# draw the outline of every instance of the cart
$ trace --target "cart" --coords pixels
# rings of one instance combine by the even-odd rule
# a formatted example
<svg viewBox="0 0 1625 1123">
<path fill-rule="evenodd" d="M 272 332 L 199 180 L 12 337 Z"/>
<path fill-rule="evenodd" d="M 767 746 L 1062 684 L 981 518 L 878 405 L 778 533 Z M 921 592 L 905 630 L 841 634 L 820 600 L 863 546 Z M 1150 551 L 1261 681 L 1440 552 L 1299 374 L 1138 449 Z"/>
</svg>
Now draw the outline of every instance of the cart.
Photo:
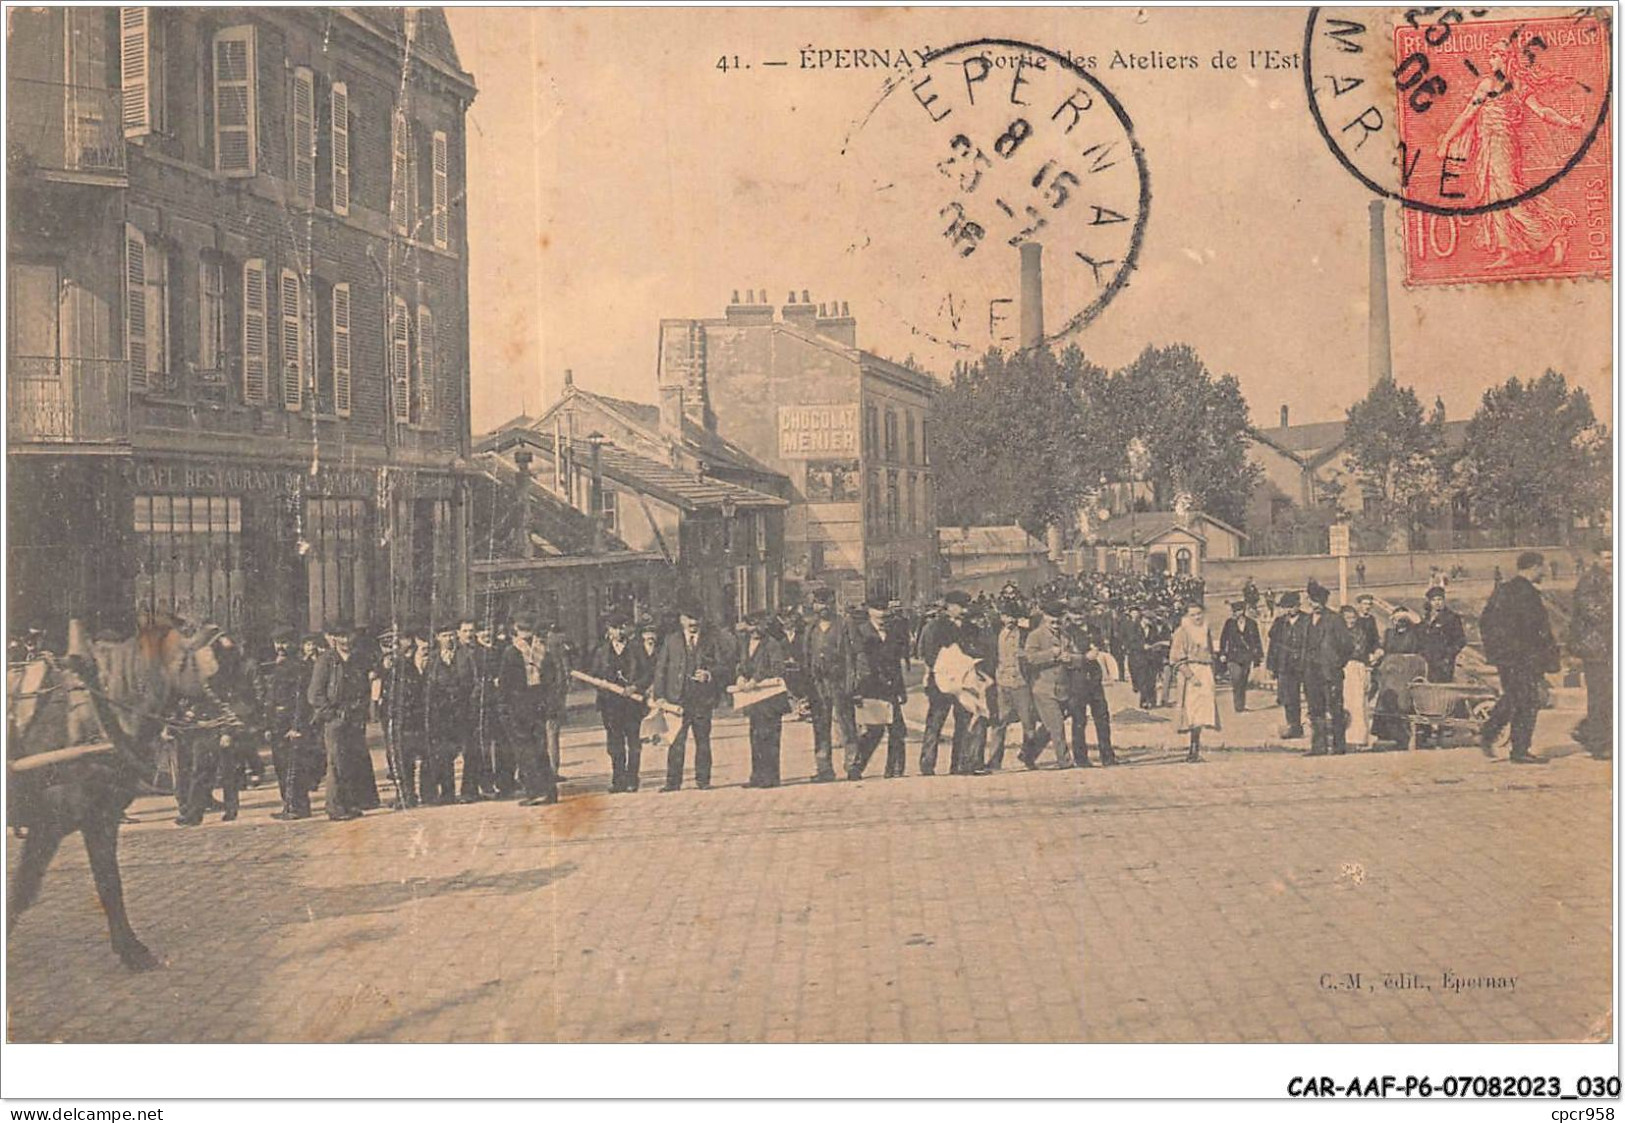
<svg viewBox="0 0 1625 1123">
<path fill-rule="evenodd" d="M 1376 670 L 1376 702 L 1373 708 L 1372 728 L 1375 739 L 1395 741 L 1407 749 L 1415 747 L 1418 733 L 1428 732 L 1439 738 L 1451 731 L 1465 732 L 1475 739 L 1480 735 L 1499 696 L 1494 688 L 1480 682 L 1436 683 L 1427 681 L 1425 660 L 1419 655 L 1394 655 L 1384 659 Z"/>
</svg>

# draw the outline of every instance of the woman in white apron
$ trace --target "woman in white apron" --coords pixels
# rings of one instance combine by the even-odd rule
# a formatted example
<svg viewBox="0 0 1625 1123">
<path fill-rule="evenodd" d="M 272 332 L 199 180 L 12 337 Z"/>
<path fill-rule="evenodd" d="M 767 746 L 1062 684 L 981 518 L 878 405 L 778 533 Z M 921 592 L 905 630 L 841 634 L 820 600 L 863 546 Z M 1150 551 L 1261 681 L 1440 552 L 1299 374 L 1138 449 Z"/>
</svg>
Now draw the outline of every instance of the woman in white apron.
<svg viewBox="0 0 1625 1123">
<path fill-rule="evenodd" d="M 1369 700 L 1371 681 L 1370 651 L 1367 638 L 1357 626 L 1358 613 L 1354 605 L 1344 605 L 1341 610 L 1343 621 L 1354 641 L 1354 652 L 1343 668 L 1343 705 L 1346 716 L 1345 738 L 1349 745 L 1363 748 L 1368 747 L 1371 741 Z"/>
<path fill-rule="evenodd" d="M 1172 639 L 1170 661 L 1180 684 L 1180 731 L 1189 731 L 1188 763 L 1200 763 L 1200 732 L 1205 728 L 1220 728 L 1216 696 L 1214 666 L 1216 645 L 1201 604 L 1192 603 L 1187 608 L 1184 616 Z"/>
</svg>

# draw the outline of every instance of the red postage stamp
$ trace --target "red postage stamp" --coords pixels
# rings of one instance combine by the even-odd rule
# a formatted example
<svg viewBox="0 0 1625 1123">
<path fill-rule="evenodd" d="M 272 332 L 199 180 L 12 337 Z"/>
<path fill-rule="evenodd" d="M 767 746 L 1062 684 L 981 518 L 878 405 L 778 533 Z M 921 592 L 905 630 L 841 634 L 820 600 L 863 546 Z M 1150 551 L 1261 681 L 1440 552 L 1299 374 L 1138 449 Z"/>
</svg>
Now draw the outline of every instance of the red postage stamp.
<svg viewBox="0 0 1625 1123">
<path fill-rule="evenodd" d="M 1417 285 L 1508 280 L 1608 277 L 1612 258 L 1612 165 L 1608 122 L 1610 74 L 1608 31 L 1596 21 L 1565 16 L 1459 23 L 1442 35 L 1438 26 L 1419 28 L 1402 24 L 1394 31 L 1402 190 L 1406 201 L 1403 230 L 1407 284 Z"/>
</svg>

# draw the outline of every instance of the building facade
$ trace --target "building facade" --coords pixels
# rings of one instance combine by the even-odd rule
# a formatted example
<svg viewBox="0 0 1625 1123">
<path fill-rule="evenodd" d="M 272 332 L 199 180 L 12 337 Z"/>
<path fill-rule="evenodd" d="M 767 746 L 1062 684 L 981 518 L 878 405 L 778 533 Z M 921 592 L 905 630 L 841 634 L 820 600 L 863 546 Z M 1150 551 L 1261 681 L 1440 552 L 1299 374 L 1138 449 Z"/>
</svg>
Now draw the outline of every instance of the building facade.
<svg viewBox="0 0 1625 1123">
<path fill-rule="evenodd" d="M 722 318 L 661 320 L 657 378 L 663 414 L 684 416 L 788 478 L 791 490 L 785 533 L 786 598 L 796 600 L 807 582 L 827 583 L 850 602 L 875 593 L 913 605 L 937 596 L 939 581 L 930 440 L 931 408 L 938 385 L 933 377 L 858 348 L 856 322 L 845 303 L 816 305 L 805 290 L 775 311 L 765 291 L 747 290 L 743 301 L 736 291 Z"/>
<path fill-rule="evenodd" d="M 258 636 L 279 623 L 312 628 L 339 616 L 369 623 L 411 612 L 442 618 L 465 609 L 467 592 L 468 327 L 464 119 L 475 93 L 439 9 L 82 8 L 18 10 L 10 24 L 8 402 L 13 609 L 54 626 L 70 614 L 122 630 L 141 611 L 170 612 Z"/>
</svg>

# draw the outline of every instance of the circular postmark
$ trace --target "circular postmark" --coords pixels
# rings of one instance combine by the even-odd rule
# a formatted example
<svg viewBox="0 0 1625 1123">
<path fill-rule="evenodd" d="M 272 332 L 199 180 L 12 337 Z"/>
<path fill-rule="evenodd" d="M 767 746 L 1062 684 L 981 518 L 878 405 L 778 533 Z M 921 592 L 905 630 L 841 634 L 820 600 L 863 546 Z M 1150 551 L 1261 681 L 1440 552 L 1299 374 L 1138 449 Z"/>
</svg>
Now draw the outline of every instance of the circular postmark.
<svg viewBox="0 0 1625 1123">
<path fill-rule="evenodd" d="M 851 194 L 859 228 L 849 247 L 870 284 L 870 300 L 883 306 L 931 349 L 967 356 L 1065 340 L 1093 321 L 1128 283 L 1143 241 L 1151 197 L 1145 154 L 1124 105 L 1098 79 L 1054 51 L 1019 41 L 986 39 L 930 51 L 916 67 L 892 77 L 846 138 L 841 191 Z"/>
<path fill-rule="evenodd" d="M 1443 8 L 1381 9 L 1311 9 L 1305 27 L 1303 75 L 1310 113 L 1321 136 L 1340 164 L 1371 191 L 1426 214 L 1464 218 L 1529 207 L 1595 153 L 1611 103 L 1610 30 L 1594 10 Z"/>
</svg>

